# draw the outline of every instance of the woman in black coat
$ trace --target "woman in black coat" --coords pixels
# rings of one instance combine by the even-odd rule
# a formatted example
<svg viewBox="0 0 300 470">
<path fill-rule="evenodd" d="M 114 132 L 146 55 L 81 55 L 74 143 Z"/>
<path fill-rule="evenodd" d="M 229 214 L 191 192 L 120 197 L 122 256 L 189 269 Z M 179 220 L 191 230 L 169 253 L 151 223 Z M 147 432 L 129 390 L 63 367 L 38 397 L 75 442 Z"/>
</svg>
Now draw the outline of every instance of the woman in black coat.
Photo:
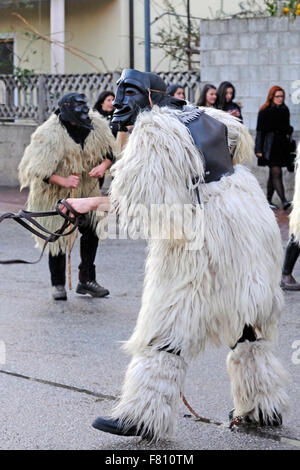
<svg viewBox="0 0 300 470">
<path fill-rule="evenodd" d="M 272 198 L 275 190 L 281 200 L 284 211 L 292 205 L 286 198 L 282 178 L 282 167 L 286 167 L 290 165 L 290 139 L 293 129 L 290 124 L 290 115 L 288 107 L 284 104 L 285 92 L 280 86 L 274 86 L 270 89 L 266 103 L 260 108 L 257 123 L 257 131 L 255 148 L 255 152 L 258 158 L 258 166 L 269 166 L 269 176 L 267 186 L 267 198 L 269 203 L 272 208 L 277 208 L 272 202 Z"/>
</svg>

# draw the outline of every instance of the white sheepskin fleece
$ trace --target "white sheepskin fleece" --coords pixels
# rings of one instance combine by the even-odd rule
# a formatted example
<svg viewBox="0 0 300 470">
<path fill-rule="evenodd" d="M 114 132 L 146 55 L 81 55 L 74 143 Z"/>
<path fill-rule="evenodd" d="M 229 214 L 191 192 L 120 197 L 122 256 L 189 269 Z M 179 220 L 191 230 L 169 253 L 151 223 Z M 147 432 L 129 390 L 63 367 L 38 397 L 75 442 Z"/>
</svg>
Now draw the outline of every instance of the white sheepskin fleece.
<svg viewBox="0 0 300 470">
<path fill-rule="evenodd" d="M 135 424 L 145 435 L 149 431 L 152 435 L 154 441 L 161 439 L 171 438 L 174 433 L 177 419 L 177 409 L 185 378 L 187 365 L 182 357 L 163 351 L 158 352 L 150 352 L 135 356 L 132 360 L 127 370 L 122 392 L 122 397 L 118 404 L 112 412 L 112 417 L 117 418 L 128 428 Z"/>
<path fill-rule="evenodd" d="M 158 350 L 165 349 L 176 351 L 188 363 L 200 353 L 209 342 L 218 345 L 223 344 L 233 347 L 242 335 L 245 324 L 251 324 L 260 336 L 268 340 L 275 340 L 278 320 L 283 308 L 283 296 L 280 285 L 283 256 L 280 232 L 274 215 L 256 179 L 246 167 L 236 163 L 233 175 L 223 177 L 220 181 L 204 184 L 202 159 L 196 149 L 186 128 L 176 117 L 176 113 L 168 108 L 155 108 L 150 112 L 144 112 L 139 117 L 121 160 L 115 164 L 111 193 L 113 207 L 118 209 L 121 223 L 125 228 L 129 226 L 130 217 L 141 218 L 135 205 L 141 205 L 150 210 L 152 204 L 176 205 L 178 211 L 172 220 L 173 228 L 180 223 L 180 212 L 185 204 L 199 206 L 192 178 L 199 176 L 198 186 L 201 203 L 201 217 L 197 218 L 193 226 L 196 235 L 192 250 L 184 231 L 181 239 L 174 239 L 172 230 L 169 238 L 154 239 L 150 234 L 142 303 L 134 332 L 124 347 L 133 357 L 125 382 L 121 403 L 114 413 L 114 417 L 128 418 L 132 422 L 142 423 L 151 430 L 154 426 L 157 435 L 161 436 L 169 429 L 157 390 L 160 378 L 165 385 L 165 377 L 173 374 L 165 360 L 158 357 L 162 354 L 169 364 L 179 362 L 178 356 Z M 252 141 L 243 125 L 234 118 L 218 111 L 213 115 L 226 121 L 230 143 L 235 146 L 235 158 L 239 161 L 249 158 L 252 151 Z M 177 390 L 171 387 L 170 394 L 178 394 L 183 385 L 182 374 Z M 146 373 L 144 382 L 141 376 L 145 367 Z"/>
<path fill-rule="evenodd" d="M 126 348 L 132 353 L 138 353 L 156 337 L 158 347 L 170 344 L 183 350 L 189 355 L 194 355 L 203 349 L 208 338 L 216 344 L 224 343 L 233 346 L 241 334 L 245 323 L 251 324 L 260 330 L 264 336 L 274 337 L 277 323 L 283 304 L 280 280 L 283 255 L 280 233 L 275 217 L 255 177 L 244 167 L 236 164 L 234 174 L 211 184 L 198 184 L 203 214 L 198 222 L 205 226 L 194 227 L 196 231 L 203 233 L 204 239 L 198 249 L 188 250 L 185 240 L 150 240 L 142 305 L 135 331 Z M 139 203 L 149 209 L 152 204 L 176 204 L 179 209 L 185 204 L 197 204 L 196 194 L 191 181 L 191 175 L 203 177 L 202 161 L 185 126 L 177 120 L 169 109 L 156 109 L 151 112 L 144 112 L 140 116 L 122 157 L 114 167 L 114 178 L 111 189 L 112 204 L 118 208 L 121 223 L 126 227 L 129 223 L 128 210 L 139 218 L 139 211 L 134 209 Z"/>
<path fill-rule="evenodd" d="M 239 416 L 248 416 L 252 421 L 260 423 L 260 412 L 264 422 L 269 417 L 275 417 L 287 411 L 288 407 L 288 397 L 285 389 L 290 381 L 290 377 L 273 353 L 271 344 L 264 340 L 260 340 L 255 342 L 247 342 L 241 343 L 227 356 L 227 368 L 231 381 L 231 385 L 234 402 L 234 417 Z"/>
<path fill-rule="evenodd" d="M 138 353 L 154 339 L 156 346 L 161 347 L 168 344 L 183 351 L 185 356 L 196 356 L 210 339 L 215 345 L 224 344 L 232 347 L 241 335 L 245 324 L 250 324 L 259 330 L 264 337 L 275 338 L 277 322 L 283 307 L 283 299 L 280 282 L 283 257 L 280 234 L 275 218 L 256 180 L 247 169 L 238 166 L 232 176 L 222 178 L 221 181 L 200 186 L 200 195 L 204 208 L 204 241 L 199 250 L 189 250 L 184 243 L 176 243 L 171 240 L 150 240 L 141 308 L 135 330 L 126 347 L 132 353 Z"/>
<path fill-rule="evenodd" d="M 132 219 L 139 220 L 144 224 L 143 211 L 156 210 L 156 205 L 160 205 L 162 216 L 162 233 L 168 232 L 168 223 L 164 214 L 172 205 L 174 221 L 173 229 L 181 229 L 182 204 L 191 204 L 195 185 L 193 184 L 192 179 L 198 177 L 200 183 L 203 179 L 203 163 L 187 129 L 167 108 L 156 108 L 155 111 L 141 113 L 138 119 L 121 158 L 113 167 L 112 172 L 114 179 L 111 186 L 111 204 L 118 211 L 121 225 L 124 230 L 128 229 Z M 146 233 L 148 227 L 144 227 Z M 167 227 L 163 227 L 166 222 Z"/>
<path fill-rule="evenodd" d="M 84 149 L 71 138 L 65 128 L 60 123 L 57 115 L 52 114 L 46 122 L 37 128 L 31 137 L 31 141 L 25 150 L 23 157 L 19 165 L 19 178 L 22 188 L 29 186 L 30 190 L 27 205 L 27 211 L 45 211 L 54 210 L 57 200 L 70 197 L 72 189 L 46 183 L 42 180 L 54 174 L 65 177 L 74 174 L 79 174 L 79 183 L 75 191 L 75 197 L 89 197 L 101 195 L 97 179 L 89 177 L 89 173 L 95 166 L 99 165 L 105 156 L 110 150 L 115 151 L 115 143 L 107 122 L 99 113 L 91 110 L 89 114 L 94 128 L 89 134 L 85 142 Z M 53 232 L 62 226 L 61 216 L 55 216 L 36 220 L 47 229 Z M 57 255 L 60 251 L 65 252 L 67 238 L 61 237 L 57 242 L 48 244 L 48 249 L 53 255 Z M 39 247 L 43 247 L 44 241 L 34 236 Z M 98 219 L 93 214 L 93 226 L 97 225 Z M 72 243 L 75 241 L 76 231 L 72 236 Z"/>
<path fill-rule="evenodd" d="M 292 207 L 292 211 L 290 215 L 290 224 L 289 226 L 291 234 L 294 234 L 295 239 L 300 245 L 300 141 L 297 147 L 296 167 L 294 195 L 293 198 Z"/>
</svg>

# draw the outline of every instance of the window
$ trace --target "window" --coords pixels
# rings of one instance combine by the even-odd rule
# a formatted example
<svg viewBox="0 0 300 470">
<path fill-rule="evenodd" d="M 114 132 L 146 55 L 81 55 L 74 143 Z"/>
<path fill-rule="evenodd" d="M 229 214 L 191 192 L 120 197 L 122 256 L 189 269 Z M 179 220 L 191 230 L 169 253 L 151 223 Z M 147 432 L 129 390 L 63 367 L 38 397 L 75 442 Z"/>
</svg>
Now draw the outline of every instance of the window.
<svg viewBox="0 0 300 470">
<path fill-rule="evenodd" d="M 13 57 L 14 43 L 13 39 L 0 39 L 0 74 L 12 74 L 13 72 L 13 64 L 14 62 Z"/>
</svg>

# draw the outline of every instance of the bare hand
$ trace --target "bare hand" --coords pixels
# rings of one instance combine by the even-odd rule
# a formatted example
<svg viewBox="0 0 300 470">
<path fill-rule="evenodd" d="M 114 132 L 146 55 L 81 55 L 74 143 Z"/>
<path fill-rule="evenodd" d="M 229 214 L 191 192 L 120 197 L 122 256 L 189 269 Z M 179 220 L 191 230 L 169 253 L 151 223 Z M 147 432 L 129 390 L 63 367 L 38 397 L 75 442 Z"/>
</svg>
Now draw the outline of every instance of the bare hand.
<svg viewBox="0 0 300 470">
<path fill-rule="evenodd" d="M 93 210 L 97 210 L 105 212 L 110 212 L 110 201 L 109 197 L 92 197 L 88 198 L 69 198 L 65 201 L 77 212 L 81 214 L 87 213 Z M 67 208 L 61 204 L 60 209 L 63 213 L 67 213 Z"/>
<path fill-rule="evenodd" d="M 101 164 L 95 167 L 89 172 L 89 176 L 93 178 L 103 178 L 104 175 L 107 168 L 105 164 Z"/>
<path fill-rule="evenodd" d="M 84 214 L 89 212 L 90 210 L 90 205 L 89 198 L 69 198 L 65 200 L 77 213 Z M 68 209 L 63 205 L 59 208 L 63 211 L 62 212 L 66 213 Z"/>
<path fill-rule="evenodd" d="M 257 157 L 260 157 L 258 158 L 262 157 L 262 153 L 257 153 L 257 155 L 256 153 Z"/>
<path fill-rule="evenodd" d="M 69 188 L 76 188 L 78 186 L 79 180 L 79 176 L 77 175 L 73 174 L 65 178 L 64 185 L 64 187 Z"/>
<path fill-rule="evenodd" d="M 233 110 L 229 111 L 230 114 L 236 117 L 240 117 L 240 113 L 238 109 Z"/>
</svg>

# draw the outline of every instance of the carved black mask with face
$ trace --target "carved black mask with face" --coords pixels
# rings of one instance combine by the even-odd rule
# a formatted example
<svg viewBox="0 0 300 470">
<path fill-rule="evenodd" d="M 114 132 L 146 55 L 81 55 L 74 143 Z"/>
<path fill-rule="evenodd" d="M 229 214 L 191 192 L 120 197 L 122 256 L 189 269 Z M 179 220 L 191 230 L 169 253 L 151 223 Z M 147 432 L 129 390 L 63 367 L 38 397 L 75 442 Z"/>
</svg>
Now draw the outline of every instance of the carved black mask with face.
<svg viewBox="0 0 300 470">
<path fill-rule="evenodd" d="M 88 114 L 89 110 L 87 103 L 87 99 L 84 94 L 74 93 L 69 93 L 62 97 L 58 104 L 59 108 L 59 114 L 62 120 L 76 125 L 76 126 L 91 130 L 93 129 L 91 121 Z"/>
<path fill-rule="evenodd" d="M 156 74 L 148 72 L 144 73 L 133 69 L 125 69 L 117 83 L 116 97 L 113 103 L 115 109 L 112 122 L 118 123 L 122 126 L 126 126 L 133 125 L 140 111 L 151 109 L 151 105 L 182 107 L 186 102 L 169 96 L 166 92 L 167 87 L 164 81 Z"/>
</svg>

